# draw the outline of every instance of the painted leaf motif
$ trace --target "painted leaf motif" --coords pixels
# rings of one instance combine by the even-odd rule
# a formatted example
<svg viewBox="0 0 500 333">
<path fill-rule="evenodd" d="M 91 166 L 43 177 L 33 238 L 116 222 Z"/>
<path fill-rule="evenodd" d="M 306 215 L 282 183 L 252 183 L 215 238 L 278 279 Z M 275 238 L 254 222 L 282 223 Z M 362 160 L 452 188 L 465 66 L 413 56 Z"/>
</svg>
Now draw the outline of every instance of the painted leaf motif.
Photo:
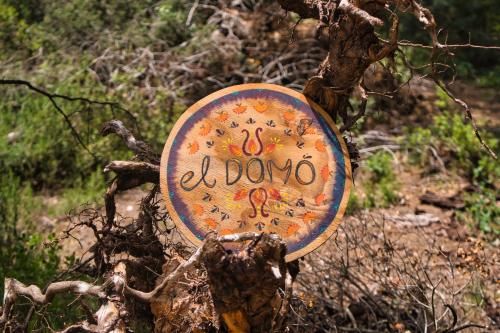
<svg viewBox="0 0 500 333">
<path fill-rule="evenodd" d="M 264 199 L 263 191 L 261 190 L 256 190 L 252 196 L 254 202 L 259 203 L 257 204 L 263 203 Z"/>
<path fill-rule="evenodd" d="M 245 112 L 247 108 L 247 107 L 240 104 L 236 104 L 238 105 L 233 109 L 233 112 L 237 114 L 241 114 Z"/>
<path fill-rule="evenodd" d="M 285 120 L 290 122 L 294 120 L 296 116 L 296 115 L 292 110 L 288 110 L 283 113 L 283 117 Z"/>
<path fill-rule="evenodd" d="M 221 231 L 220 229 L 219 235 L 223 236 L 226 235 L 232 234 L 235 232 L 231 229 L 222 229 Z"/>
<path fill-rule="evenodd" d="M 194 204 L 193 207 L 193 212 L 195 216 L 200 216 L 204 213 L 204 209 L 202 205 L 198 204 Z"/>
<path fill-rule="evenodd" d="M 315 148 L 320 152 L 326 152 L 326 147 L 325 143 L 321 140 L 318 139 L 315 143 Z"/>
<path fill-rule="evenodd" d="M 326 198 L 326 195 L 323 193 L 320 194 L 315 197 L 315 201 L 316 205 L 321 205 L 325 202 Z"/>
<path fill-rule="evenodd" d="M 312 222 L 316 217 L 316 214 L 312 212 L 306 212 L 303 216 L 302 218 L 303 222 L 307 224 L 308 223 Z"/>
<path fill-rule="evenodd" d="M 210 122 L 206 121 L 200 126 L 199 131 L 199 135 L 204 136 L 208 135 L 210 132 L 212 128 Z"/>
<path fill-rule="evenodd" d="M 294 223 L 292 223 L 287 229 L 286 235 L 289 236 L 296 234 L 300 228 L 298 224 Z"/>
<path fill-rule="evenodd" d="M 266 112 L 268 109 L 268 105 L 262 102 L 261 103 L 257 103 L 259 104 L 254 105 L 254 108 L 257 112 L 262 113 Z"/>
<path fill-rule="evenodd" d="M 328 165 L 326 165 L 321 168 L 321 177 L 324 182 L 325 182 L 329 179 L 330 173 L 330 171 Z"/>
<path fill-rule="evenodd" d="M 274 143 L 270 143 L 266 145 L 265 149 L 265 153 L 270 153 L 274 151 L 276 147 L 276 144 Z"/>
<path fill-rule="evenodd" d="M 217 116 L 217 120 L 221 122 L 223 122 L 227 120 L 229 116 L 226 112 L 222 112 Z"/>
<path fill-rule="evenodd" d="M 229 144 L 228 147 L 229 151 L 234 155 L 238 156 L 242 156 L 242 149 L 238 146 L 233 144 Z"/>
<path fill-rule="evenodd" d="M 235 194 L 233 198 L 234 201 L 237 201 L 242 199 L 245 198 L 248 193 L 249 192 L 245 189 L 239 189 Z"/>
<path fill-rule="evenodd" d="M 272 199 L 277 200 L 279 201 L 282 198 L 280 194 L 279 190 L 272 188 L 269 190 L 269 194 Z"/>
<path fill-rule="evenodd" d="M 306 128 L 304 134 L 316 134 L 316 130 L 315 128 L 311 126 L 311 127 Z"/>
<path fill-rule="evenodd" d="M 217 224 L 214 218 L 208 218 L 206 219 L 205 220 L 205 224 L 210 227 L 208 228 L 215 229 L 217 226 Z"/>
<path fill-rule="evenodd" d="M 248 151 L 252 154 L 254 154 L 257 150 L 257 145 L 253 139 L 250 139 L 248 145 Z"/>
<path fill-rule="evenodd" d="M 196 153 L 199 149 L 199 144 L 195 141 L 193 142 L 188 145 L 189 153 L 190 155 L 191 153 L 191 155 Z"/>
</svg>

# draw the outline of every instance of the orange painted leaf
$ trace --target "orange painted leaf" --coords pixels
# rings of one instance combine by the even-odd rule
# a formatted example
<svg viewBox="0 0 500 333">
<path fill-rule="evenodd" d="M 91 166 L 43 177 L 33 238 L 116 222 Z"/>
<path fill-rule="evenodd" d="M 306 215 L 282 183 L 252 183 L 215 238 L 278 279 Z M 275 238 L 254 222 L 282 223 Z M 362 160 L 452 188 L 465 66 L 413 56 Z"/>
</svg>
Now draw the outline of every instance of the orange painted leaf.
<svg viewBox="0 0 500 333">
<path fill-rule="evenodd" d="M 316 129 L 314 127 L 310 126 L 311 127 L 306 128 L 305 133 L 306 134 L 316 134 Z"/>
<path fill-rule="evenodd" d="M 205 224 L 209 226 L 211 229 L 215 229 L 217 226 L 217 224 L 214 218 L 208 218 L 206 219 L 205 220 Z"/>
<path fill-rule="evenodd" d="M 281 197 L 280 192 L 276 189 L 272 188 L 269 190 L 269 194 L 272 199 L 277 200 L 281 200 Z"/>
<path fill-rule="evenodd" d="M 203 214 L 204 210 L 203 206 L 199 204 L 194 204 L 193 207 L 194 215 L 197 216 L 201 216 Z"/>
<path fill-rule="evenodd" d="M 262 190 L 258 190 L 253 193 L 252 197 L 255 203 L 259 203 L 259 204 L 263 202 L 264 198 L 263 192 Z"/>
<path fill-rule="evenodd" d="M 223 122 L 227 120 L 229 116 L 226 112 L 223 112 L 219 113 L 219 114 L 217 118 L 218 121 Z"/>
<path fill-rule="evenodd" d="M 326 195 L 324 193 L 320 193 L 322 194 L 317 195 L 315 199 L 316 206 L 317 205 L 322 205 L 326 199 Z"/>
<path fill-rule="evenodd" d="M 321 177 L 324 182 L 326 182 L 328 179 L 330 175 L 330 171 L 328 165 L 326 165 L 322 167 L 321 172 Z"/>
<path fill-rule="evenodd" d="M 222 229 L 221 231 L 220 229 L 219 235 L 223 236 L 226 235 L 232 234 L 235 233 L 232 229 Z"/>
<path fill-rule="evenodd" d="M 326 152 L 326 146 L 323 141 L 318 139 L 315 143 L 315 148 L 320 152 Z"/>
<path fill-rule="evenodd" d="M 252 154 L 254 154 L 257 150 L 257 145 L 253 139 L 250 139 L 248 145 L 248 151 Z"/>
<path fill-rule="evenodd" d="M 229 144 L 228 147 L 229 151 L 234 155 L 238 156 L 242 156 L 242 149 L 238 146 L 233 144 Z"/>
<path fill-rule="evenodd" d="M 245 189 L 239 189 L 235 194 L 233 198 L 234 201 L 237 201 L 242 199 L 245 198 L 248 193 L 249 192 Z"/>
<path fill-rule="evenodd" d="M 309 223 L 313 221 L 316 217 L 316 214 L 312 212 L 307 212 L 303 215 L 302 219 L 304 223 Z"/>
<path fill-rule="evenodd" d="M 208 135 L 212 128 L 211 124 L 207 121 L 201 125 L 198 133 L 200 134 L 198 135 L 204 136 Z"/>
<path fill-rule="evenodd" d="M 276 147 L 276 144 L 274 143 L 270 143 L 266 145 L 265 149 L 265 153 L 270 153 L 274 151 Z"/>
<path fill-rule="evenodd" d="M 254 105 L 254 108 L 257 112 L 262 113 L 266 112 L 268 109 L 268 105 L 264 103 L 261 102 L 256 105 Z"/>
<path fill-rule="evenodd" d="M 293 121 L 295 119 L 296 115 L 293 111 L 289 110 L 283 113 L 283 118 L 287 121 Z"/>
<path fill-rule="evenodd" d="M 193 142 L 188 145 L 189 153 L 189 154 L 193 154 L 197 152 L 199 149 L 199 144 L 195 141 Z"/>
<path fill-rule="evenodd" d="M 292 223 L 287 229 L 286 235 L 289 236 L 293 235 L 298 232 L 298 230 L 301 228 L 296 223 Z"/>
<path fill-rule="evenodd" d="M 238 105 L 233 109 L 233 112 L 237 114 L 241 114 L 245 112 L 247 108 L 247 107 L 240 104 L 236 104 Z"/>
</svg>

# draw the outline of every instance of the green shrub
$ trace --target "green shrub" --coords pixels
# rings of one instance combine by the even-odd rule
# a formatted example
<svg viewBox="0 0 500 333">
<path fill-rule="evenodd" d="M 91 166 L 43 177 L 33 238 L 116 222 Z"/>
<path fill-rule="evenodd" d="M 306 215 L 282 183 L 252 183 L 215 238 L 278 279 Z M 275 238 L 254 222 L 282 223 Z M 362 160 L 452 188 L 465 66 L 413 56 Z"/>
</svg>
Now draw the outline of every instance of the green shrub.
<svg viewBox="0 0 500 333">
<path fill-rule="evenodd" d="M 0 179 L 0 282 L 0 292 L 3 293 L 3 281 L 5 277 L 13 277 L 26 283 L 42 285 L 55 275 L 59 267 L 58 247 L 44 247 L 43 242 L 43 237 L 35 231 L 31 219 L 31 214 L 40 207 L 38 202 L 33 199 L 33 194 L 29 186 L 22 187 L 20 180 L 11 173 L 4 173 Z"/>
<path fill-rule="evenodd" d="M 387 207 L 397 202 L 398 200 L 398 196 L 396 192 L 398 190 L 399 186 L 395 178 L 392 164 L 393 158 L 391 154 L 387 152 L 380 151 L 370 156 L 366 161 L 365 166 L 370 175 L 367 180 L 363 182 L 363 186 L 366 197 L 363 204 L 366 208 L 379 207 Z"/>
<path fill-rule="evenodd" d="M 500 235 L 500 206 L 497 205 L 496 200 L 496 194 L 494 190 L 483 187 L 478 192 L 472 193 L 467 193 L 465 196 L 465 200 L 466 208 L 464 213 L 459 213 L 458 216 L 460 220 L 464 221 L 472 226 L 477 226 L 482 231 L 486 233 L 492 233 L 496 235 Z"/>
<path fill-rule="evenodd" d="M 410 151 L 410 162 L 423 166 L 427 165 L 432 157 L 429 147 L 433 147 L 443 157 L 447 157 L 448 167 L 467 177 L 477 184 L 492 184 L 500 178 L 500 167 L 499 163 L 489 156 L 479 142 L 470 124 L 465 122 L 459 114 L 453 114 L 445 111 L 443 114 L 436 115 L 428 128 L 414 127 L 406 129 L 407 137 L 406 141 L 406 146 Z M 494 138 L 489 132 L 482 131 L 481 135 L 490 147 L 495 151 L 499 150 L 498 139 Z"/>
<path fill-rule="evenodd" d="M 351 190 L 348 202 L 345 213 L 347 215 L 353 215 L 354 213 L 362 208 L 362 203 L 359 198 L 357 194 L 355 193 L 355 189 L 351 189 Z"/>
<path fill-rule="evenodd" d="M 478 192 L 465 195 L 465 213 L 459 213 L 461 220 L 478 227 L 483 232 L 499 233 L 500 208 L 496 205 L 496 198 L 495 189 L 500 178 L 500 164 L 489 156 L 476 137 L 471 125 L 465 122 L 459 114 L 445 112 L 434 117 L 432 122 L 428 128 L 415 127 L 407 130 L 406 145 L 410 152 L 410 162 L 424 166 L 429 163 L 431 158 L 434 158 L 430 151 L 429 147 L 433 147 L 447 163 L 446 168 L 466 177 L 480 188 Z M 490 147 L 498 153 L 499 146 L 498 139 L 488 132 L 482 131 L 481 135 Z"/>
</svg>

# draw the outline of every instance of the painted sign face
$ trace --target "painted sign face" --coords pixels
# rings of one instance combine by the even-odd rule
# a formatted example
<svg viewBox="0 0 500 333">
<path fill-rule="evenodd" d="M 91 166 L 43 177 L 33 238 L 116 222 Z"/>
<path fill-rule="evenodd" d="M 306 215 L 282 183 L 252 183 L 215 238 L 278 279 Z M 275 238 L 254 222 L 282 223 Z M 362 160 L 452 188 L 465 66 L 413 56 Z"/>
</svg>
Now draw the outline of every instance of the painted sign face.
<svg viewBox="0 0 500 333">
<path fill-rule="evenodd" d="M 169 212 L 181 232 L 196 245 L 200 245 L 208 232 L 216 232 L 220 235 L 252 231 L 279 234 L 287 244 L 287 262 L 296 259 L 315 249 L 330 237 L 337 227 L 347 205 L 351 180 L 351 168 L 345 143 L 330 117 L 317 105 L 298 92 L 279 86 L 267 84 L 245 84 L 224 89 L 207 96 L 189 108 L 178 120 L 168 138 L 162 156 L 160 178 L 161 189 Z"/>
</svg>

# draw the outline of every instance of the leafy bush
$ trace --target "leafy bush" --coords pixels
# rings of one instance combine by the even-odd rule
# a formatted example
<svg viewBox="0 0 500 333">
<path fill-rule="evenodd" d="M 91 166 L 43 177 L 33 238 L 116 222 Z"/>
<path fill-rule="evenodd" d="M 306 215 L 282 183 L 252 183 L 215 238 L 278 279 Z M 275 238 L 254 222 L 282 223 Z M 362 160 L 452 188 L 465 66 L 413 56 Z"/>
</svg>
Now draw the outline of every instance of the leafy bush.
<svg viewBox="0 0 500 333">
<path fill-rule="evenodd" d="M 363 182 L 363 186 L 366 197 L 363 204 L 366 208 L 379 207 L 387 207 L 397 202 L 398 200 L 398 196 L 396 192 L 398 190 L 399 186 L 395 178 L 392 163 L 393 158 L 390 153 L 381 151 L 370 156 L 366 161 L 365 166 L 369 173 L 369 178 Z"/>
<path fill-rule="evenodd" d="M 482 231 L 486 233 L 492 233 L 496 235 L 500 235 L 500 206 L 497 205 L 496 200 L 496 194 L 494 190 L 484 187 L 482 187 L 479 192 L 465 194 L 465 201 L 466 207 L 465 212 L 458 212 L 458 218 L 472 226 L 477 226 Z"/>
<path fill-rule="evenodd" d="M 407 135 L 406 146 L 411 152 L 410 161 L 421 166 L 427 165 L 432 157 L 429 147 L 433 147 L 444 158 L 446 156 L 447 166 L 475 182 L 479 184 L 492 184 L 500 178 L 500 165 L 492 158 L 487 153 L 479 142 L 470 124 L 465 122 L 459 114 L 453 114 L 445 111 L 443 114 L 436 115 L 428 128 L 415 127 L 406 129 Z M 489 133 L 483 131 L 481 134 L 489 146 L 495 151 L 499 150 L 498 140 Z"/>
<path fill-rule="evenodd" d="M 362 208 L 362 203 L 355 191 L 354 187 L 351 191 L 345 213 L 347 215 L 353 215 L 354 213 Z"/>
<path fill-rule="evenodd" d="M 464 213 L 459 213 L 461 220 L 478 227 L 482 232 L 492 232 L 496 234 L 500 232 L 499 228 L 500 210 L 496 203 L 496 187 L 500 178 L 500 164 L 491 157 L 480 144 L 470 124 L 465 122 L 459 114 L 446 112 L 436 115 L 428 128 L 415 128 L 407 129 L 407 136 L 406 145 L 410 152 L 410 161 L 423 166 L 430 163 L 430 159 L 435 158 L 428 147 L 432 147 L 446 162 L 446 167 L 451 170 L 469 178 L 469 180 L 478 186 L 479 191 L 465 195 L 466 208 Z M 498 139 L 494 138 L 491 133 L 483 131 L 481 135 L 492 149 L 498 153 L 499 147 Z M 442 106 L 447 106 L 444 101 Z"/>
<path fill-rule="evenodd" d="M 26 283 L 31 283 L 42 285 L 54 276 L 59 267 L 58 247 L 44 247 L 43 242 L 43 237 L 35 231 L 31 221 L 31 213 L 39 207 L 37 201 L 33 199 L 33 194 L 30 186 L 22 187 L 19 179 L 11 173 L 6 173 L 0 179 L 0 278 L 1 282 L 6 277 L 14 277 Z M 3 293 L 4 283 L 0 283 L 0 292 Z"/>
</svg>

